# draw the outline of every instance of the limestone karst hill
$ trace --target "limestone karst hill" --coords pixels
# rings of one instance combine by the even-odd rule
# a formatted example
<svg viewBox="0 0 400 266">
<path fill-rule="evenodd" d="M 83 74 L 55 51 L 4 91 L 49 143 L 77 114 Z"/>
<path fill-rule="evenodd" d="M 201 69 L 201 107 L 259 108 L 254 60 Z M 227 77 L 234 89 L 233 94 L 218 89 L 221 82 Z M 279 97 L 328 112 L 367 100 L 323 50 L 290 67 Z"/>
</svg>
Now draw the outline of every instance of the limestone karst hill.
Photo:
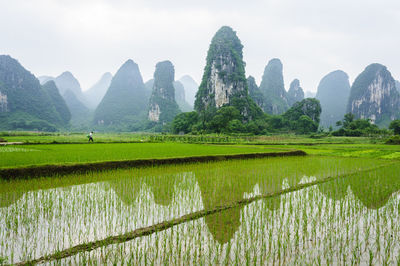
<svg viewBox="0 0 400 266">
<path fill-rule="evenodd" d="M 350 112 L 354 114 L 356 118 L 370 119 L 373 123 L 386 126 L 393 120 L 399 117 L 400 97 L 398 90 L 397 92 L 395 81 L 391 74 L 384 65 L 375 63 L 368 66 L 365 69 L 355 80 L 351 88 L 350 95 L 347 106 L 347 112 Z"/>
</svg>

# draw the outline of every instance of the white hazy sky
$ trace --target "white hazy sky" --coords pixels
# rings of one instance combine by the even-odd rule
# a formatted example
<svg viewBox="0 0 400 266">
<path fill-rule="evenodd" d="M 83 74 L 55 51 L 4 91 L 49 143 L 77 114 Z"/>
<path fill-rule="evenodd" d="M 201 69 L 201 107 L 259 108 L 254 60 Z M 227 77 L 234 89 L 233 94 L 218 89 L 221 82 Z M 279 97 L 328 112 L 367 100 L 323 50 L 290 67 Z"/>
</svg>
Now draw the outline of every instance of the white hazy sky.
<svg viewBox="0 0 400 266">
<path fill-rule="evenodd" d="M 386 65 L 396 79 L 400 79 L 400 0 L 392 0 L 201 0 L 50 0 L 0 0 L 0 54 L 8 54 L 19 60 L 22 65 L 37 76 L 46 75 L 56 76 L 67 69 L 75 75 L 85 90 L 97 81 L 104 72 L 115 73 L 127 59 L 133 59 L 139 66 L 145 81 L 152 78 L 156 62 L 170 59 L 175 66 L 176 78 L 189 73 L 198 83 L 202 77 L 207 49 L 214 34 L 222 25 L 229 25 L 236 31 L 244 46 L 244 60 L 246 64 L 246 75 L 253 75 L 259 84 L 265 66 L 271 58 L 280 58 L 283 62 L 286 89 L 294 78 L 299 78 L 304 90 L 316 91 L 320 79 L 329 72 L 340 69 L 348 73 L 352 81 L 368 64 L 376 62 Z"/>
</svg>

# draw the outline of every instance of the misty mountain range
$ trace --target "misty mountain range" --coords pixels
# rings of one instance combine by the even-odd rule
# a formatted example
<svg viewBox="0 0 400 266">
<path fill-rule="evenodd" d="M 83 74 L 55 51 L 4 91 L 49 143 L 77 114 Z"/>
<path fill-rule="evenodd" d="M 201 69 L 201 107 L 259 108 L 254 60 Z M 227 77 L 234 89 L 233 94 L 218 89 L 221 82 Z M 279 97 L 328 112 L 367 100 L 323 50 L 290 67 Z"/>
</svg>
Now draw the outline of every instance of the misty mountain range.
<svg viewBox="0 0 400 266">
<path fill-rule="evenodd" d="M 223 106 L 232 105 L 243 114 L 243 121 L 251 120 L 263 112 L 269 115 L 280 115 L 305 98 L 315 96 L 309 91 L 304 91 L 298 78 L 292 81 L 289 88 L 285 89 L 283 74 L 284 65 L 277 57 L 269 61 L 265 68 L 260 85 L 256 85 L 254 77 L 244 77 L 244 64 L 231 56 L 237 53 L 241 54 L 241 44 L 232 30 L 228 27 L 223 27 L 213 38 L 214 47 L 210 46 L 211 51 L 218 51 L 222 53 L 209 55 L 202 82 L 199 86 L 188 74 L 175 81 L 174 66 L 170 61 L 164 61 L 157 64 L 153 79 L 144 82 L 137 64 L 131 60 L 126 61 L 113 77 L 110 73 L 103 74 L 89 90 L 83 91 L 78 80 L 68 71 L 61 73 L 58 77 L 42 76 L 37 78 L 11 57 L 4 55 L 0 55 L 0 129 L 29 130 L 91 129 L 123 131 L 137 131 L 161 128 L 171 122 L 178 113 L 191 111 L 202 112 L 214 112 Z M 391 120 L 400 118 L 400 82 L 395 80 L 385 66 L 378 64 L 370 64 L 355 80 L 350 86 L 348 74 L 340 70 L 333 71 L 321 79 L 315 97 L 320 103 L 322 109 L 320 125 L 326 128 L 335 126 L 336 122 L 342 119 L 345 113 L 351 112 L 358 118 L 368 119 L 381 126 L 387 126 Z M 227 52 L 224 42 L 233 43 L 235 52 Z"/>
</svg>

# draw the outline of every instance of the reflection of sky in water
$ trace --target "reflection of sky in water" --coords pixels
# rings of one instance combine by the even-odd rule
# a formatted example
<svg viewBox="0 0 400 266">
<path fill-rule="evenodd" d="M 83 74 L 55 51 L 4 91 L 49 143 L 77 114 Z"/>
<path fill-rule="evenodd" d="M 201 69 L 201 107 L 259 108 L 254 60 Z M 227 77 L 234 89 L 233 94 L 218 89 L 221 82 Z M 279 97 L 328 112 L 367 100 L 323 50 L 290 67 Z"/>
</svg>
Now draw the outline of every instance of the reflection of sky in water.
<svg viewBox="0 0 400 266">
<path fill-rule="evenodd" d="M 0 199 L 0 256 L 14 257 L 15 262 L 30 257 L 36 257 L 82 243 L 120 234 L 204 209 L 211 209 L 226 203 L 276 191 L 303 183 L 348 172 L 354 169 L 370 167 L 371 162 L 357 159 L 335 159 L 312 157 L 308 158 L 254 160 L 239 164 L 233 162 L 189 166 L 182 170 L 177 165 L 173 170 L 166 168 L 165 174 L 152 176 L 150 171 L 140 176 L 125 175 L 111 180 L 71 186 L 30 190 L 28 184 L 25 190 L 1 192 Z M 398 210 L 399 196 L 391 197 L 400 188 L 400 183 L 393 178 L 397 166 L 343 178 L 296 192 L 255 202 L 248 205 L 217 213 L 154 235 L 124 243 L 126 253 L 131 254 L 131 248 L 138 242 L 138 252 L 153 254 L 145 248 L 152 242 L 162 252 L 179 257 L 178 251 L 166 250 L 162 243 L 176 239 L 188 244 L 184 249 L 191 249 L 190 254 L 205 252 L 204 247 L 220 263 L 224 256 L 235 262 L 236 252 L 246 257 L 244 246 L 254 251 L 253 257 L 263 254 L 262 248 L 268 249 L 274 258 L 282 263 L 294 262 L 277 256 L 277 247 L 283 243 L 287 243 L 286 257 L 294 255 L 293 244 L 297 243 L 297 251 L 302 250 L 299 260 L 307 261 L 315 254 L 324 254 L 327 245 L 332 245 L 334 250 L 339 248 L 343 235 L 338 232 L 347 228 L 354 235 L 365 236 L 366 225 L 376 228 L 381 221 L 376 221 L 382 214 L 391 214 L 391 210 Z M 399 228 L 398 212 L 387 217 L 392 233 Z M 358 244 L 367 249 L 365 242 L 347 239 L 349 253 Z M 96 260 L 100 258 L 101 249 L 91 252 Z M 370 230 L 368 239 L 376 237 L 376 230 Z M 390 249 L 398 253 L 397 244 Z M 173 232 L 179 232 L 180 237 L 176 236 Z M 366 254 L 359 254 L 363 260 Z"/>
</svg>

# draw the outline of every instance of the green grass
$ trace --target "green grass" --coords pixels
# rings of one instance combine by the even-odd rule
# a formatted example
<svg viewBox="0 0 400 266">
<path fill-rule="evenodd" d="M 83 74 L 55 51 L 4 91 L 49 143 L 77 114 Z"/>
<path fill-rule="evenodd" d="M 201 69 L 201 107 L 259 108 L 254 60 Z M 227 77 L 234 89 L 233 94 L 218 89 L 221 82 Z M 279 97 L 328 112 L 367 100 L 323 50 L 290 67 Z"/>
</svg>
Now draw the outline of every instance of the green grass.
<svg viewBox="0 0 400 266">
<path fill-rule="evenodd" d="M 95 162 L 144 159 L 183 157 L 209 155 L 243 154 L 248 153 L 275 152 L 284 151 L 288 149 L 272 147 L 239 145 L 211 145 L 195 144 L 173 143 L 118 143 L 102 144 L 97 143 L 93 144 L 52 144 L 22 145 L 0 146 L 0 168 L 4 168 L 50 164 L 65 164 Z"/>
<path fill-rule="evenodd" d="M 87 137 L 88 133 L 40 133 L 18 132 L 4 132 L 0 133 L 0 137 L 4 139 L 9 142 L 37 143 L 49 144 L 50 143 L 87 143 L 88 139 Z M 150 134 L 128 133 L 95 133 L 94 138 L 95 142 L 103 143 L 122 142 L 139 142 L 148 141 Z"/>
<path fill-rule="evenodd" d="M 223 145 L 218 145 L 196 144 L 169 142 L 163 143 L 153 143 L 146 142 L 142 143 L 115 143 L 73 144 L 48 144 L 24 145 L 0 146 L 0 168 L 10 168 L 36 165 L 53 164 L 61 165 L 66 164 L 110 161 L 127 160 L 183 157 L 209 155 L 220 155 L 250 153 L 267 152 L 275 152 L 291 150 L 302 150 L 311 155 L 316 155 L 346 157 L 354 157 L 384 159 L 399 159 L 400 146 L 396 145 L 392 145 L 361 143 L 344 144 L 288 145 L 253 145 L 249 144 Z"/>
<path fill-rule="evenodd" d="M 212 134 L 210 135 L 193 135 L 195 136 L 186 135 L 182 136 L 178 135 L 166 135 L 147 133 L 96 133 L 94 135 L 95 142 L 103 143 L 116 142 L 186 142 L 201 143 L 208 142 L 239 144 L 237 143 L 248 144 L 252 144 L 256 143 L 261 144 L 305 144 L 303 143 L 316 144 L 320 143 L 329 144 L 358 144 L 383 143 L 386 139 L 371 137 L 372 138 L 362 137 L 332 137 L 310 138 L 309 136 L 289 134 L 285 135 L 259 136 L 232 136 Z M 59 143 L 85 143 L 88 141 L 87 136 L 88 132 L 76 133 L 49 133 L 27 132 L 17 132 L 0 132 L 0 137 L 10 142 L 37 143 L 43 143 L 43 144 L 56 142 Z"/>
<path fill-rule="evenodd" d="M 288 147 L 295 149 L 302 150 L 311 155 L 337 156 L 342 157 L 358 157 L 365 158 L 388 159 L 399 159 L 398 152 L 400 152 L 400 145 L 369 144 L 363 143 L 357 144 L 321 144 L 309 146 L 307 145 L 292 145 Z M 289 146 L 283 145 L 277 145 L 277 147 L 283 148 Z"/>
</svg>

